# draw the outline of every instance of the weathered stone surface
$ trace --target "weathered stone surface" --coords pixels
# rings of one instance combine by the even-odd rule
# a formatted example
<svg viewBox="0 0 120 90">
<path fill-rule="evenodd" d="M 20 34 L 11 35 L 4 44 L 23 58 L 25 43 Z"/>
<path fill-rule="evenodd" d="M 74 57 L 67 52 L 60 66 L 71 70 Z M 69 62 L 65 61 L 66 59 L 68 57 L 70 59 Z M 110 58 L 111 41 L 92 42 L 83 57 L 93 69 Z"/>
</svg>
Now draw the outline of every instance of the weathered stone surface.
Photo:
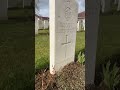
<svg viewBox="0 0 120 90">
<path fill-rule="evenodd" d="M 74 61 L 75 51 L 76 34 L 77 26 L 78 7 L 76 0 L 50 0 L 50 73 L 53 74 L 57 71 L 58 71 L 64 67 L 64 66 L 73 61 Z"/>
</svg>

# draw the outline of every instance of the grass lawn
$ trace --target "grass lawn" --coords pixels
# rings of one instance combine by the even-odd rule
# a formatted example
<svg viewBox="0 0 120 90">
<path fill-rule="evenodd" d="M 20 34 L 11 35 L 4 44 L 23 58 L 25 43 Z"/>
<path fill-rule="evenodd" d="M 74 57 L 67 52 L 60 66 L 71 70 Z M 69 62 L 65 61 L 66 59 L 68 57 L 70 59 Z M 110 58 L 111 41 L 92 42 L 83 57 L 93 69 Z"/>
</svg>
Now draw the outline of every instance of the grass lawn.
<svg viewBox="0 0 120 90">
<path fill-rule="evenodd" d="M 49 66 L 49 31 L 47 30 L 39 30 L 39 34 L 37 36 L 36 34 L 35 41 L 35 68 L 38 69 L 45 68 Z M 82 52 L 83 51 L 85 47 L 85 32 L 77 32 L 76 47 L 76 57 L 77 55 L 81 49 Z"/>
<path fill-rule="evenodd" d="M 105 62 L 103 61 L 104 59 L 109 57 L 115 54 L 120 54 L 120 12 L 119 14 L 115 14 L 111 15 L 113 14 L 105 15 L 101 15 L 100 18 L 100 27 L 99 36 L 98 41 L 99 39 L 98 45 L 97 60 L 97 64 L 101 64 Z"/>
<path fill-rule="evenodd" d="M 34 82 L 34 53 L 34 34 L 33 36 L 34 30 L 34 21 L 26 20 L 23 19 L 26 18 L 26 16 L 24 17 L 23 15 L 27 14 L 25 12 L 20 16 L 19 10 L 10 10 L 9 12 L 8 10 L 9 20 L 1 22 L 0 25 L 0 74 L 0 90 L 33 90 L 34 85 L 33 80 Z M 19 22 L 19 18 L 23 17 L 22 21 L 21 19 Z M 15 19 L 11 19 L 11 17 L 17 18 Z M 30 11 L 29 9 L 28 11 Z M 31 37 L 32 35 L 33 37 Z"/>
</svg>

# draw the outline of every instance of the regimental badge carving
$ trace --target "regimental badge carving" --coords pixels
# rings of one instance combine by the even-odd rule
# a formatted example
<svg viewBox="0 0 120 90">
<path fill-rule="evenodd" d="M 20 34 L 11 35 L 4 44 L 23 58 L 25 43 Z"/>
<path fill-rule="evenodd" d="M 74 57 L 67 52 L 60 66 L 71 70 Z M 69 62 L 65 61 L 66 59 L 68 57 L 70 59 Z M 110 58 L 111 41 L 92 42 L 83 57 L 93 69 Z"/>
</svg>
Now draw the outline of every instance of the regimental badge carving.
<svg viewBox="0 0 120 90">
<path fill-rule="evenodd" d="M 65 11 L 64 9 L 65 13 L 65 18 L 68 22 L 72 16 L 71 3 L 71 1 L 69 0 L 65 0 L 65 5 L 64 3 Z"/>
</svg>

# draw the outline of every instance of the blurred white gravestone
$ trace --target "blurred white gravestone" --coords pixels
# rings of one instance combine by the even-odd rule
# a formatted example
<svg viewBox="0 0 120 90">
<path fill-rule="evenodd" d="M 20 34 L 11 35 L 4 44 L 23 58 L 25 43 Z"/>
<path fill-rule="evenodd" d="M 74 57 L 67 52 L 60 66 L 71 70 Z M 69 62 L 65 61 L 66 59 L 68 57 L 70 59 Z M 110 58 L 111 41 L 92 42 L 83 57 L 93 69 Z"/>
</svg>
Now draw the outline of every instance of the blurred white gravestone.
<svg viewBox="0 0 120 90">
<path fill-rule="evenodd" d="M 80 31 L 80 21 L 78 19 L 77 26 L 77 31 Z"/>
<path fill-rule="evenodd" d="M 7 20 L 8 19 L 7 12 L 7 0 L 0 0 L 0 20 Z"/>
<path fill-rule="evenodd" d="M 85 42 L 86 40 L 85 51 L 85 61 L 86 59 L 85 64 L 85 76 L 86 80 L 85 78 L 86 82 L 85 80 L 86 85 L 93 84 L 94 84 L 95 72 L 96 55 L 97 47 L 97 41 L 99 26 L 99 21 L 100 5 L 100 0 L 87 0 L 86 5 L 86 16 L 85 20 L 86 18 L 85 25 L 86 23 L 85 27 L 86 31 L 85 33 L 86 37 Z"/>
<path fill-rule="evenodd" d="M 39 24 L 39 18 L 35 16 L 35 34 L 38 34 Z"/>
<path fill-rule="evenodd" d="M 44 29 L 44 21 L 41 19 L 39 19 L 39 29 Z"/>
<path fill-rule="evenodd" d="M 74 61 L 75 51 L 76 34 L 77 29 L 77 25 L 78 9 L 78 5 L 76 1 L 77 0 L 50 0 L 50 72 L 51 74 L 55 74 L 55 72 L 60 71 L 64 66 L 73 61 Z"/>
<path fill-rule="evenodd" d="M 44 20 L 44 29 L 48 29 L 49 25 L 49 21 L 48 20 Z"/>
</svg>

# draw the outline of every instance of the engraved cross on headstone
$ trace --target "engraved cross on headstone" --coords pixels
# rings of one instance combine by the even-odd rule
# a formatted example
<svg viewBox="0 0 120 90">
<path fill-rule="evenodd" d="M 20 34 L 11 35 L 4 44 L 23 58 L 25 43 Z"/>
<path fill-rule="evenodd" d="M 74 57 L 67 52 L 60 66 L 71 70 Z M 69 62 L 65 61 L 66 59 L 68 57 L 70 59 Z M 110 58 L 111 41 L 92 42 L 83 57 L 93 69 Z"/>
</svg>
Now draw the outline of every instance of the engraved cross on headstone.
<svg viewBox="0 0 120 90">
<path fill-rule="evenodd" d="M 62 45 L 66 45 L 65 52 L 65 58 L 66 58 L 67 46 L 67 45 L 71 43 L 72 42 L 68 41 L 68 35 L 66 35 L 66 39 L 65 43 L 62 43 Z"/>
</svg>

